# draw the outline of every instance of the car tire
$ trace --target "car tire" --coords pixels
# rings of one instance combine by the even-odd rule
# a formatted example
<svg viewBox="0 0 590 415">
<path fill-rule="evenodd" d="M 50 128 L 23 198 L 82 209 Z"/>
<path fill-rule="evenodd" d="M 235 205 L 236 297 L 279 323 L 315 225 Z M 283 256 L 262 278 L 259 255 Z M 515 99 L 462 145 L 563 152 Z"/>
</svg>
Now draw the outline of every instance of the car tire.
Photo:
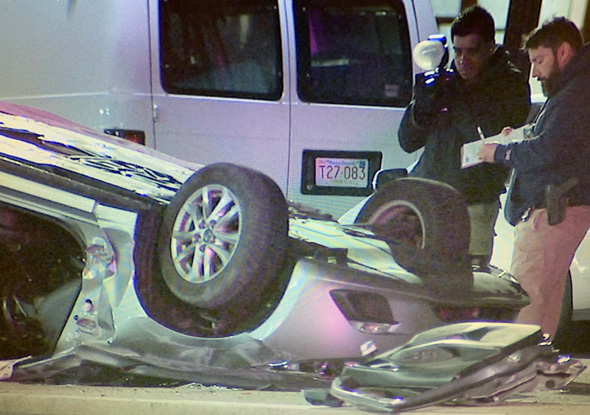
<svg viewBox="0 0 590 415">
<path fill-rule="evenodd" d="M 258 171 L 233 164 L 220 163 L 205 167 L 197 172 L 182 186 L 165 211 L 158 239 L 158 254 L 164 284 L 174 296 L 189 305 L 201 308 L 216 310 L 238 309 L 258 304 L 262 293 L 276 276 L 283 263 L 287 244 L 288 222 L 288 209 L 284 196 L 275 182 Z"/>
<path fill-rule="evenodd" d="M 464 267 L 467 260 L 470 238 L 470 225 L 469 214 L 464 196 L 449 185 L 436 181 L 419 178 L 401 178 L 387 184 L 371 196 L 359 212 L 354 223 L 372 225 L 378 235 L 384 236 L 391 241 L 390 246 L 397 262 L 403 267 L 413 272 L 422 273 L 445 272 L 445 268 L 451 267 L 459 263 Z"/>
</svg>

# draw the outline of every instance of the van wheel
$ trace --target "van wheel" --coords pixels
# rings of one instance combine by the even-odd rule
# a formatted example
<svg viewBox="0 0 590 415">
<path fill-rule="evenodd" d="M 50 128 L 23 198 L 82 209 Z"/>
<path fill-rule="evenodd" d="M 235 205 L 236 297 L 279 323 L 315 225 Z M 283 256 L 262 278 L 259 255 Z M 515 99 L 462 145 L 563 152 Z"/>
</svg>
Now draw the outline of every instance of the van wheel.
<svg viewBox="0 0 590 415">
<path fill-rule="evenodd" d="M 251 169 L 226 163 L 220 163 L 205 167 L 193 175 L 181 188 L 165 211 L 158 241 L 158 250 L 163 280 L 172 294 L 183 302 L 192 306 L 209 309 L 236 309 L 248 305 L 257 304 L 263 291 L 276 276 L 284 260 L 287 242 L 288 222 L 288 209 L 284 196 L 275 182 L 261 173 Z"/>
<path fill-rule="evenodd" d="M 360 211 L 355 221 L 358 224 L 378 225 L 373 227 L 377 234 L 388 239 L 394 256 L 399 265 L 412 271 L 428 272 L 433 270 L 424 269 L 429 264 L 439 266 L 446 263 L 452 264 L 466 259 L 468 254 L 470 238 L 470 223 L 467 204 L 463 195 L 449 185 L 436 181 L 418 178 L 401 178 L 387 184 L 374 193 Z"/>
</svg>

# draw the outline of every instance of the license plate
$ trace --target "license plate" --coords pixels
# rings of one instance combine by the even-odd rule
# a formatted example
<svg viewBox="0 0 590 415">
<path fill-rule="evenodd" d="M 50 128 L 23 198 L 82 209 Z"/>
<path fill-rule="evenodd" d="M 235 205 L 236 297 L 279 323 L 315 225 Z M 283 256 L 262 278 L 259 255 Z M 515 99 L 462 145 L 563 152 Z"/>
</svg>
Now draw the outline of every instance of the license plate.
<svg viewBox="0 0 590 415">
<path fill-rule="evenodd" d="M 365 188 L 368 186 L 369 171 L 369 164 L 368 159 L 334 158 L 327 158 L 319 157 L 315 159 L 315 182 L 316 186 L 329 187 L 342 187 Z"/>
</svg>

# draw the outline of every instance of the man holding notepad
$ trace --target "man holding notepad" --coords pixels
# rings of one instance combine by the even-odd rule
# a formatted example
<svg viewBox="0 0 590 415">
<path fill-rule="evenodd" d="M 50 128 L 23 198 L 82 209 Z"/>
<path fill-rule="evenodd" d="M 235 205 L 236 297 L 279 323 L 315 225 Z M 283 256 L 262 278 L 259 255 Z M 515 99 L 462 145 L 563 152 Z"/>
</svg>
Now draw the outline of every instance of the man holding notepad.
<svg viewBox="0 0 590 415">
<path fill-rule="evenodd" d="M 486 143 L 481 146 L 480 157 L 490 165 L 503 165 L 514 169 L 513 179 L 509 189 L 505 211 L 508 222 L 516 226 L 516 236 L 511 271 L 530 296 L 531 304 L 520 312 L 517 322 L 540 324 L 545 332 L 555 336 L 560 317 L 567 274 L 576 250 L 590 227 L 590 44 L 583 45 L 582 36 L 574 23 L 562 16 L 547 22 L 527 36 L 525 44 L 533 70 L 533 76 L 539 80 L 548 99 L 533 124 L 530 136 L 521 141 L 506 143 Z M 509 140 L 513 132 L 508 129 L 503 132 Z"/>
</svg>

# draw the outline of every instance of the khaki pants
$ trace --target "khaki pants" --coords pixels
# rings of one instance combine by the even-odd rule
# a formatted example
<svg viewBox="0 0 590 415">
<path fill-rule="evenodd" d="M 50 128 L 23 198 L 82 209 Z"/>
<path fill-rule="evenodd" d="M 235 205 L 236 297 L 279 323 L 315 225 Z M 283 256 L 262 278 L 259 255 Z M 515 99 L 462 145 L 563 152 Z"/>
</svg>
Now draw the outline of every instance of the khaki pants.
<svg viewBox="0 0 590 415">
<path fill-rule="evenodd" d="M 499 200 L 492 203 L 482 204 L 476 204 L 468 206 L 469 215 L 470 215 L 471 230 L 469 254 L 476 257 L 487 258 L 487 262 L 491 256 L 493 245 L 493 239 L 495 235 L 494 229 L 500 206 Z"/>
<path fill-rule="evenodd" d="M 511 272 L 518 280 L 530 297 L 531 304 L 522 309 L 517 318 L 516 322 L 537 324 L 541 326 L 544 332 L 554 336 L 559 322 L 561 311 L 566 279 L 574 254 L 590 227 L 590 206 L 576 206 L 567 208 L 565 221 L 552 227 L 548 225 L 547 213 L 546 209 L 538 209 L 533 211 L 528 220 L 517 224 Z"/>
</svg>

